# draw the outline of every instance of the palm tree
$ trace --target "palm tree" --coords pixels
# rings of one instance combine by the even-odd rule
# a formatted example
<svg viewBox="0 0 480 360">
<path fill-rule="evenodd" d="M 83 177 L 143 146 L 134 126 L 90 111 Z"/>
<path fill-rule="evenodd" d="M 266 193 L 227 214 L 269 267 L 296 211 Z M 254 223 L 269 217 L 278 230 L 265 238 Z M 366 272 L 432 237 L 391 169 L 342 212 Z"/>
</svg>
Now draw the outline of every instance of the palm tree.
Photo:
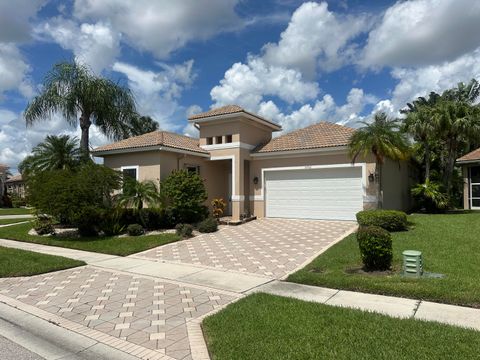
<svg viewBox="0 0 480 360">
<path fill-rule="evenodd" d="M 59 63 L 53 66 L 52 70 L 46 75 L 41 94 L 37 96 L 28 105 L 25 112 L 26 126 L 30 126 L 38 121 L 51 118 L 54 114 L 59 113 L 63 116 L 69 125 L 76 126 L 79 122 L 81 130 L 80 146 L 85 155 L 89 155 L 89 129 L 92 124 L 96 125 L 105 135 L 116 140 L 121 138 L 129 121 L 136 112 L 135 102 L 129 89 L 107 79 L 95 76 L 86 66 L 73 61 Z"/>
<path fill-rule="evenodd" d="M 50 170 L 71 169 L 75 167 L 79 164 L 81 152 L 78 146 L 78 140 L 76 137 L 72 138 L 67 135 L 56 136 L 54 135 L 48 135 L 43 142 L 39 144 L 32 149 L 32 155 L 27 156 L 19 165 L 19 171 L 23 174 L 27 175 L 32 173 Z"/>
<path fill-rule="evenodd" d="M 391 119 L 383 112 L 379 112 L 374 115 L 373 122 L 361 122 L 364 126 L 356 131 L 352 136 L 349 143 L 349 151 L 353 163 L 360 156 L 367 157 L 373 154 L 376 161 L 377 185 L 377 204 L 378 208 L 383 208 L 382 171 L 383 165 L 386 158 L 396 161 L 408 159 L 408 146 L 405 137 L 399 130 L 399 121 L 396 119 Z"/>
<path fill-rule="evenodd" d="M 118 195 L 118 201 L 121 206 L 126 206 L 134 208 L 139 210 L 143 208 L 145 203 L 150 204 L 154 204 L 160 201 L 160 194 L 157 186 L 155 182 L 150 180 L 146 180 L 141 182 L 131 178 L 125 178 L 124 183 L 123 192 Z"/>
<path fill-rule="evenodd" d="M 123 138 L 127 138 L 144 134 L 155 131 L 159 129 L 159 124 L 149 116 L 141 116 L 135 115 L 130 121 L 129 125 L 126 130 L 125 135 L 124 133 Z"/>
</svg>

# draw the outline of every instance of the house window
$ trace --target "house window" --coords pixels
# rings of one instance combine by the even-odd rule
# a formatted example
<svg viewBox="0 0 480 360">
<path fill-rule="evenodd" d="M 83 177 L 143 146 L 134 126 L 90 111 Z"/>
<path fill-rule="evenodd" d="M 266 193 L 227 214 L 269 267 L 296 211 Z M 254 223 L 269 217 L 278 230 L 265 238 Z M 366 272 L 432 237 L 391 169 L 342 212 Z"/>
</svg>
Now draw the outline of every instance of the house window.
<svg viewBox="0 0 480 360">
<path fill-rule="evenodd" d="M 480 166 L 469 167 L 470 189 L 469 193 L 470 199 L 470 207 L 473 209 L 479 209 L 480 207 Z"/>
<path fill-rule="evenodd" d="M 122 167 L 121 170 L 123 178 L 123 182 L 122 191 L 125 193 L 127 189 L 125 188 L 127 183 L 129 179 L 134 180 L 138 180 L 138 166 L 129 166 L 125 167 Z"/>
<path fill-rule="evenodd" d="M 216 136 L 216 144 L 222 144 L 223 140 L 222 142 L 222 136 Z"/>
<path fill-rule="evenodd" d="M 225 139 L 225 143 L 232 143 L 232 135 L 226 135 Z"/>
<path fill-rule="evenodd" d="M 208 145 L 212 145 L 213 143 L 213 138 L 211 137 L 207 137 L 206 140 L 206 144 Z"/>
<path fill-rule="evenodd" d="M 194 173 L 198 175 L 200 174 L 200 166 L 196 165 L 191 165 L 185 164 L 184 168 L 190 173 Z"/>
</svg>

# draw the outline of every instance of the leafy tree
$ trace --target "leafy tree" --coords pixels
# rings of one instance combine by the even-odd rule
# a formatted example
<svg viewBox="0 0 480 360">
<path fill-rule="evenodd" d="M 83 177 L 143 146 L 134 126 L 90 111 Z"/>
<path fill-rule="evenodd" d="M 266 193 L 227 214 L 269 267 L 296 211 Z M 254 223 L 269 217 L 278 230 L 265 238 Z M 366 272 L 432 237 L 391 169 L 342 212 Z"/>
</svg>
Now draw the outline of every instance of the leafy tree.
<svg viewBox="0 0 480 360">
<path fill-rule="evenodd" d="M 76 126 L 79 122 L 81 130 L 80 146 L 85 155 L 89 153 L 89 129 L 92 124 L 96 125 L 105 135 L 114 139 L 121 139 L 130 120 L 136 112 L 135 102 L 129 89 L 110 80 L 96 76 L 86 66 L 75 62 L 64 62 L 54 65 L 51 71 L 46 75 L 41 94 L 37 96 L 28 105 L 25 112 L 26 126 L 30 126 L 39 121 L 51 118 L 54 114 L 59 113 L 63 116 L 69 125 Z M 80 116 L 77 120 L 78 113 Z"/>
<path fill-rule="evenodd" d="M 208 209 L 203 205 L 207 198 L 207 194 L 203 180 L 196 174 L 183 170 L 173 171 L 161 184 L 161 193 L 165 207 L 175 213 L 178 223 L 188 223 L 197 222 L 203 220 L 208 213 Z"/>
<path fill-rule="evenodd" d="M 135 179 L 130 178 L 126 178 L 124 181 L 123 189 L 122 193 L 118 195 L 118 200 L 120 205 L 134 208 L 139 210 L 143 208 L 145 203 L 151 205 L 159 202 L 160 198 L 160 194 L 157 187 L 155 181 L 147 180 L 140 182 Z"/>
<path fill-rule="evenodd" d="M 383 112 L 379 112 L 375 114 L 372 123 L 362 122 L 364 126 L 356 131 L 352 136 L 349 143 L 349 152 L 353 162 L 360 156 L 367 157 L 373 154 L 376 161 L 376 171 L 378 176 L 377 187 L 377 204 L 378 208 L 383 208 L 382 168 L 386 158 L 396 161 L 408 159 L 408 145 L 404 136 L 399 130 L 399 121 L 396 119 L 391 119 Z"/>
<path fill-rule="evenodd" d="M 80 155 L 80 150 L 78 146 L 78 141 L 76 137 L 72 138 L 67 135 L 56 136 L 54 135 L 48 135 L 43 142 L 34 147 L 32 151 L 32 155 L 27 156 L 18 166 L 21 173 L 26 175 L 41 171 L 65 169 L 72 169 L 79 165 Z"/>
<path fill-rule="evenodd" d="M 420 206 L 424 208 L 428 212 L 437 212 L 445 210 L 449 205 L 449 199 L 447 194 L 445 194 L 442 190 L 441 184 L 428 179 L 422 184 L 417 184 L 413 187 L 411 191 L 413 196 L 417 201 Z"/>
<path fill-rule="evenodd" d="M 159 128 L 159 124 L 149 116 L 140 116 L 136 115 L 132 117 L 132 118 L 124 134 L 123 133 L 123 138 L 127 138 L 141 135 L 158 130 Z"/>
</svg>

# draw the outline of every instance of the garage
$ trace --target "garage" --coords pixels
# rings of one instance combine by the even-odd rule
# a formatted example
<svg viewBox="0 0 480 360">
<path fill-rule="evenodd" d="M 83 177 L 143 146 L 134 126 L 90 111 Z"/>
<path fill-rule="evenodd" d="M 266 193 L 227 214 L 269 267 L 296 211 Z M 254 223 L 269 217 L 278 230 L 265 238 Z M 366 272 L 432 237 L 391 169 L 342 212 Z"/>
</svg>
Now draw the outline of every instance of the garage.
<svg viewBox="0 0 480 360">
<path fill-rule="evenodd" d="M 272 218 L 324 219 L 329 220 L 355 220 L 355 214 L 363 208 L 362 167 L 339 167 L 310 169 L 280 170 L 269 170 L 264 172 L 265 184 L 266 216 Z"/>
</svg>

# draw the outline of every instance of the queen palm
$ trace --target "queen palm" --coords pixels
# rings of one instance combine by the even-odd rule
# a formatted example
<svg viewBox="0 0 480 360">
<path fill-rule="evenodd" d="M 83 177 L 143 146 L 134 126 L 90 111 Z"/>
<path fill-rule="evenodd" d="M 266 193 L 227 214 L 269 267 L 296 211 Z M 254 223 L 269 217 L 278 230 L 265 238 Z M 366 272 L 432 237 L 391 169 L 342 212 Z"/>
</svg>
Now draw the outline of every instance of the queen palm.
<svg viewBox="0 0 480 360">
<path fill-rule="evenodd" d="M 368 157 L 373 154 L 376 161 L 377 185 L 377 204 L 378 208 L 383 208 L 382 168 L 386 158 L 396 161 L 408 159 L 408 145 L 404 136 L 399 130 L 399 124 L 398 120 L 388 118 L 384 112 L 379 112 L 375 114 L 372 123 L 361 122 L 364 126 L 356 131 L 352 136 L 349 143 L 349 153 L 354 163 L 359 156 Z"/>
<path fill-rule="evenodd" d="M 135 101 L 129 89 L 110 80 L 94 75 L 87 66 L 74 61 L 55 64 L 45 78 L 42 92 L 29 103 L 25 112 L 26 124 L 30 126 L 39 121 L 49 119 L 54 115 L 58 113 L 63 116 L 67 123 L 73 127 L 80 123 L 81 133 L 80 148 L 85 154 L 89 155 L 89 129 L 92 124 L 96 125 L 105 135 L 113 139 L 120 139 L 125 132 L 125 128 L 130 120 L 136 113 Z"/>
<path fill-rule="evenodd" d="M 71 169 L 77 166 L 79 163 L 81 153 L 78 144 L 78 138 L 65 135 L 58 136 L 52 135 L 48 135 L 45 140 L 32 149 L 32 154 L 26 157 L 19 165 L 19 169 L 21 173 L 27 175 L 32 173 L 50 170 Z"/>
<path fill-rule="evenodd" d="M 122 193 L 118 195 L 118 201 L 121 206 L 127 206 L 139 210 L 143 208 L 145 204 L 151 205 L 160 202 L 160 194 L 157 187 L 156 183 L 150 180 L 146 180 L 141 182 L 131 178 L 125 178 L 124 182 L 123 191 Z"/>
</svg>

